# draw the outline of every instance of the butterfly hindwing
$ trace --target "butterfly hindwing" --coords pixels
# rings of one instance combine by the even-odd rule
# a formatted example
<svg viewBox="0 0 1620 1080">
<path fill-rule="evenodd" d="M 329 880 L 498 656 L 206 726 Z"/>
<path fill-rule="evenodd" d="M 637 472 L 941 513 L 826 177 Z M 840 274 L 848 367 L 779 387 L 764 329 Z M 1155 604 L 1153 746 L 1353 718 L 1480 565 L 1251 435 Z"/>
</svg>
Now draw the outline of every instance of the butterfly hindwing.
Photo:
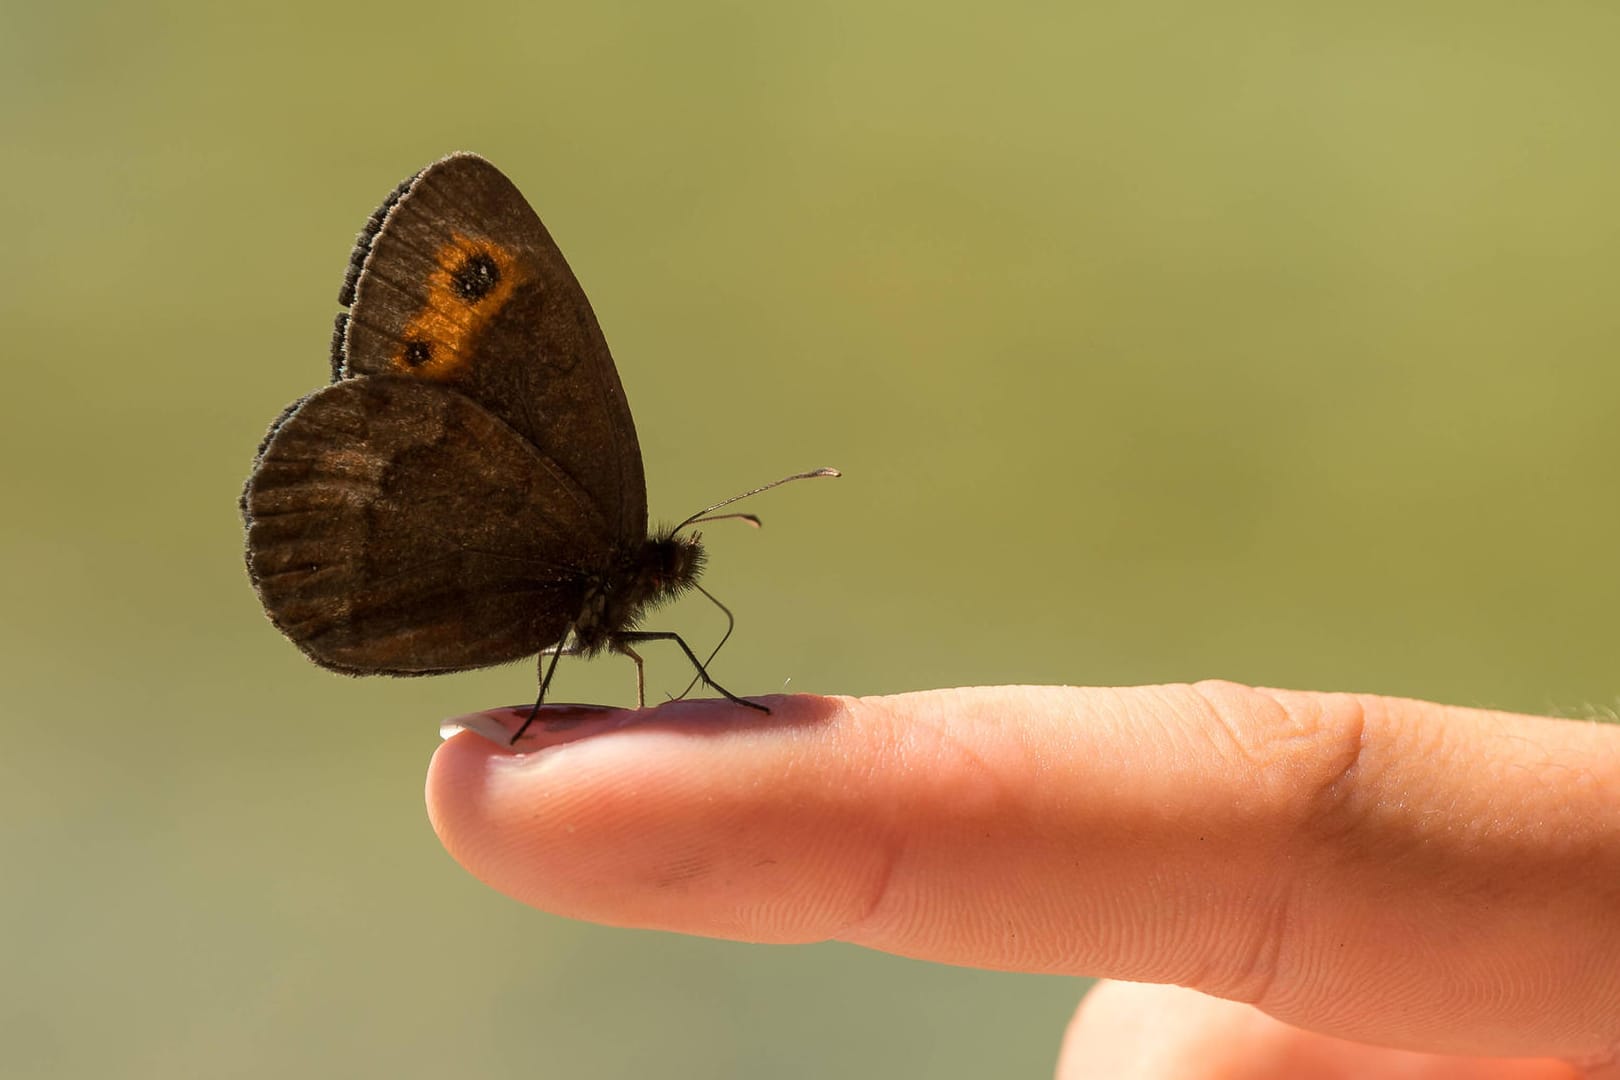
<svg viewBox="0 0 1620 1080">
<path fill-rule="evenodd" d="M 305 398 L 272 429 L 243 496 L 250 574 L 274 623 L 321 665 L 352 673 L 420 674 L 492 665 L 534 654 L 561 639 L 606 537 L 585 492 L 511 427 L 479 404 L 448 386 L 405 376 L 381 375 L 340 381 Z"/>
</svg>

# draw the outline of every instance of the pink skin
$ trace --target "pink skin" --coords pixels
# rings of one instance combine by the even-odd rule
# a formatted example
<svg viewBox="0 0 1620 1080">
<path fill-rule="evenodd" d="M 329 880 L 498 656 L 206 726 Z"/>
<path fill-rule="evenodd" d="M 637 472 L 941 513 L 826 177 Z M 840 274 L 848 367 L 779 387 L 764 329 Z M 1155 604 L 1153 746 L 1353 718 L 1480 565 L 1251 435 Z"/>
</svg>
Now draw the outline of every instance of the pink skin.
<svg viewBox="0 0 1620 1080">
<path fill-rule="evenodd" d="M 1113 689 L 1022 687 L 946 690 L 875 699 L 772 697 L 769 717 L 720 702 L 681 702 L 644 712 L 577 712 L 513 750 L 466 732 L 442 745 L 429 770 L 430 817 L 450 853 L 491 886 L 539 909 L 595 922 L 766 943 L 837 940 L 944 963 L 1171 985 L 1102 984 L 1086 1001 L 1064 1041 L 1059 1076 L 1164 1077 L 1382 1076 L 1470 1078 L 1620 1077 L 1620 726 L 1478 711 L 1367 695 L 1309 693 L 1209 684 Z M 496 710 L 481 718 L 513 730 L 526 710 Z"/>
</svg>

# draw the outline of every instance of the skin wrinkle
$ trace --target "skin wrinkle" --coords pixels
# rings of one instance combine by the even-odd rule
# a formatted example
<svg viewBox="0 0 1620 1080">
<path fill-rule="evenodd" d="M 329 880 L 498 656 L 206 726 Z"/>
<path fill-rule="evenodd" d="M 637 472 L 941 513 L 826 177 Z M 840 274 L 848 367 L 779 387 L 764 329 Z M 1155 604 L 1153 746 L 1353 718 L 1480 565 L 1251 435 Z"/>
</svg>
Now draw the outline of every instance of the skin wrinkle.
<svg viewBox="0 0 1620 1080">
<path fill-rule="evenodd" d="M 1263 906 L 1254 922 L 1254 939 L 1251 947 L 1239 951 L 1239 963 L 1218 995 L 1264 1008 L 1269 1002 L 1281 976 L 1281 959 L 1292 939 L 1289 931 L 1294 924 L 1293 915 L 1297 902 L 1298 890 L 1291 875 L 1281 877 L 1280 895 Z"/>
<path fill-rule="evenodd" d="M 1291 908 L 1290 892 L 1286 887 L 1286 878 L 1281 878 L 1282 893 L 1273 901 L 1245 900 L 1244 909 L 1265 915 L 1244 919 L 1244 942 L 1231 954 L 1205 960 L 1186 975 L 1193 985 L 1221 987 L 1216 993 L 1245 1002 L 1265 997 L 1278 972 L 1277 959 L 1281 944 L 1280 931 L 1289 923 L 1285 913 Z M 1239 768 L 1235 770 L 1262 782 L 1266 765 L 1275 759 L 1275 753 L 1261 753 L 1268 738 L 1244 737 L 1243 729 L 1229 720 L 1223 698 L 1231 699 L 1232 683 L 1208 682 L 1186 688 L 1196 704 L 1189 712 L 1184 701 L 1178 709 L 1181 729 L 1201 735 L 1200 741 Z M 1275 733 L 1284 726 L 1274 722 L 1261 730 Z M 1225 740 L 1208 737 L 1212 732 L 1226 732 Z"/>
<path fill-rule="evenodd" d="M 1354 832 L 1360 825 L 1362 816 L 1351 811 L 1352 796 L 1361 788 L 1367 753 L 1366 737 L 1369 702 L 1357 695 L 1346 695 L 1338 703 L 1344 710 L 1336 718 L 1341 729 L 1339 752 L 1325 756 L 1325 762 L 1337 761 L 1314 790 L 1306 793 L 1303 803 L 1307 813 L 1300 823 L 1301 850 L 1308 851 L 1323 839 L 1333 842 Z M 1257 691 L 1288 711 L 1287 703 L 1263 691 Z M 1343 822 L 1340 829 L 1325 827 L 1336 820 Z M 1303 707 L 1315 707 L 1318 701 L 1309 698 Z M 1319 714 L 1316 718 L 1320 727 L 1322 718 Z"/>
<path fill-rule="evenodd" d="M 1547 782 L 1503 784 L 1500 797 L 1477 806 L 1464 797 L 1469 789 L 1492 790 L 1489 759 L 1480 765 L 1486 784 L 1475 778 L 1470 786 L 1451 786 L 1434 778 L 1446 775 L 1446 762 L 1465 763 L 1479 758 L 1477 742 L 1501 735 L 1469 710 L 1442 711 L 1440 723 L 1419 724 L 1401 703 L 1359 698 L 1375 729 L 1387 733 L 1375 743 L 1388 770 L 1380 781 L 1368 781 L 1366 752 L 1336 794 L 1346 816 L 1337 830 L 1332 815 L 1317 818 L 1316 825 L 1337 849 L 1337 863 L 1373 860 L 1401 879 L 1428 863 L 1435 847 L 1445 851 L 1446 904 L 1489 912 L 1492 898 L 1533 888 L 1539 872 L 1524 863 L 1568 862 L 1571 854 L 1533 820 L 1539 795 L 1563 795 Z M 1583 978 L 1578 967 L 1558 969 L 1576 958 L 1547 956 L 1548 966 L 1504 982 L 1512 973 L 1464 968 L 1455 975 L 1469 979 L 1468 988 L 1458 987 L 1458 1005 L 1475 1014 L 1500 1012 L 1519 1001 L 1540 999 Z M 1515 932 L 1489 923 L 1485 927 L 1454 926 L 1454 934 L 1410 941 L 1414 966 L 1433 968 L 1455 965 L 1471 934 Z M 1415 785 L 1401 764 L 1427 758 L 1431 766 L 1416 773 L 1430 780 Z M 1597 845 L 1597 840 L 1578 831 L 1566 843 L 1583 846 Z M 1545 757 L 1556 758 L 1555 742 L 1548 742 Z M 1400 919 L 1398 913 L 1386 912 L 1375 917 Z"/>
<path fill-rule="evenodd" d="M 929 790 L 930 797 L 946 792 L 949 805 L 964 808 L 981 817 L 986 808 L 1002 802 L 1007 793 L 1000 779 L 1001 773 L 980 752 L 927 715 L 908 714 L 906 725 L 898 725 L 891 710 L 883 710 L 886 755 L 879 755 L 879 760 L 891 759 L 904 771 L 935 779 Z M 885 825 L 886 838 L 882 843 L 882 872 L 871 893 L 871 899 L 862 914 L 836 933 L 836 939 L 858 943 L 869 928 L 885 916 L 897 882 L 904 879 L 900 869 L 908 847 L 906 829 Z M 897 818 L 897 806 L 886 817 L 891 824 Z M 928 736 L 925 748 L 918 736 Z M 970 767 L 970 776 L 964 777 L 964 766 Z M 932 750 L 923 761 L 922 749 Z M 905 739 L 896 737 L 903 730 Z"/>
<path fill-rule="evenodd" d="M 1615 1069 L 1620 1069 L 1620 1039 L 1609 1046 L 1609 1048 L 1594 1055 L 1573 1059 L 1572 1063 L 1583 1070 L 1595 1073 L 1600 1070 Z"/>
<path fill-rule="evenodd" d="M 1187 688 L 1204 707 L 1199 718 L 1227 734 L 1225 753 L 1247 769 L 1262 790 L 1268 770 L 1304 759 L 1310 772 L 1288 781 L 1280 797 L 1293 807 L 1297 830 L 1305 842 L 1297 845 L 1305 857 L 1312 851 L 1313 822 L 1322 820 L 1324 795 L 1329 795 L 1328 814 L 1341 805 L 1345 778 L 1355 774 L 1361 761 L 1365 724 L 1359 702 L 1345 715 L 1318 708 L 1316 698 L 1293 703 L 1283 697 L 1222 681 L 1204 681 Z M 1243 899 L 1247 942 L 1199 972 L 1191 984 L 1221 997 L 1262 1007 L 1272 1000 L 1284 975 L 1284 961 L 1301 947 L 1291 929 L 1296 926 L 1303 888 L 1296 868 L 1306 862 L 1301 858 L 1273 877 L 1270 897 Z M 1263 723 L 1245 726 L 1240 719 L 1257 711 Z M 1334 733 L 1329 746 L 1343 749 L 1324 749 L 1321 731 Z M 1327 775 L 1313 783 L 1308 774 L 1325 770 Z M 1288 970 L 1302 970 L 1297 963 Z"/>
<path fill-rule="evenodd" d="M 906 853 L 906 830 L 895 826 L 895 808 L 891 805 L 881 828 L 878 841 L 881 853 L 878 872 L 860 913 L 830 935 L 828 939 L 858 943 L 864 936 L 864 929 L 875 921 L 891 895 L 900 864 Z M 883 744 L 887 754 L 871 754 L 870 772 L 875 775 L 887 766 L 886 757 L 897 756 L 897 742 L 892 737 L 897 728 L 892 710 L 885 707 L 880 711 L 887 736 Z M 841 715 L 840 722 L 846 724 L 850 721 L 850 701 L 840 698 Z"/>
<path fill-rule="evenodd" d="M 1256 753 L 1256 748 L 1251 747 L 1252 739 L 1244 738 L 1238 725 L 1228 720 L 1226 712 L 1208 692 L 1216 688 L 1231 690 L 1233 684 L 1201 682 L 1192 684 L 1189 688 L 1194 696 L 1204 707 L 1204 717 L 1213 723 L 1207 726 L 1201 725 L 1194 730 L 1225 732 L 1227 744 L 1225 748 L 1214 746 L 1215 739 L 1206 739 L 1220 757 L 1225 757 L 1229 751 L 1235 751 L 1253 772 L 1261 770 L 1267 762 Z M 1279 713 L 1287 712 L 1279 707 Z"/>
<path fill-rule="evenodd" d="M 1303 697 L 1257 690 L 1255 694 L 1269 699 L 1295 718 L 1309 710 L 1317 735 L 1313 740 L 1320 748 L 1322 731 L 1333 732 L 1332 749 L 1318 754 L 1323 765 L 1329 767 L 1320 781 L 1303 789 L 1292 847 L 1299 852 L 1299 865 L 1308 868 L 1318 864 L 1316 856 L 1327 854 L 1337 866 L 1342 860 L 1345 843 L 1356 844 L 1379 807 L 1406 806 L 1405 792 L 1381 791 L 1370 777 L 1368 733 L 1370 723 L 1392 721 L 1385 704 L 1378 699 L 1353 694 Z M 1287 947 L 1280 941 L 1272 961 L 1278 970 L 1262 995 L 1243 1000 L 1274 1014 L 1283 1014 L 1299 1004 L 1298 991 L 1307 990 L 1321 972 L 1334 967 L 1334 956 L 1305 956 L 1299 950 L 1335 949 L 1332 941 L 1300 940 Z M 1296 904 L 1305 885 L 1305 869 L 1291 878 Z M 1284 967 L 1298 975 L 1286 981 L 1282 975 Z"/>
</svg>

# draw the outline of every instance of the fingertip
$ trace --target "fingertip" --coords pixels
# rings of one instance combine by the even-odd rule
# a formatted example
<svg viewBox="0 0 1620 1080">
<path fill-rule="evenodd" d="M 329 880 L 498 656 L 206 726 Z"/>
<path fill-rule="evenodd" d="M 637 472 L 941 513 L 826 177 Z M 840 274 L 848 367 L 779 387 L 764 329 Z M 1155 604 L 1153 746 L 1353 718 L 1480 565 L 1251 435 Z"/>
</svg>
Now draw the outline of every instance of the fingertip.
<svg viewBox="0 0 1620 1080">
<path fill-rule="evenodd" d="M 655 926 L 721 936 L 762 937 L 738 922 L 736 889 L 772 891 L 769 879 L 798 863 L 795 857 L 777 858 L 767 851 L 788 824 L 813 832 L 820 828 L 814 818 L 762 796 L 795 740 L 794 732 L 825 726 L 836 707 L 835 700 L 798 695 L 766 699 L 770 714 L 720 701 L 681 701 L 644 711 L 596 710 L 563 714 L 547 709 L 514 748 L 509 742 L 529 708 L 492 710 L 446 722 L 452 736 L 437 749 L 427 773 L 426 800 L 430 820 L 447 851 L 479 879 L 526 903 L 552 912 L 617 925 Z M 756 895 L 753 907 L 768 912 L 769 898 Z"/>
</svg>

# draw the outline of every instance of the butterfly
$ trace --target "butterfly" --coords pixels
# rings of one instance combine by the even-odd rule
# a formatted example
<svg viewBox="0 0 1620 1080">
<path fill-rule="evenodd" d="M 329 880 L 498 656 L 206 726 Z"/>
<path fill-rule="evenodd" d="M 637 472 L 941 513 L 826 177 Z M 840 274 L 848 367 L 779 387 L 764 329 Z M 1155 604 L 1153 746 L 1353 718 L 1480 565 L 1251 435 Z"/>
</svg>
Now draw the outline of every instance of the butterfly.
<svg viewBox="0 0 1620 1080">
<path fill-rule="evenodd" d="M 607 344 L 585 294 L 540 219 L 513 183 L 484 158 L 463 152 L 438 160 L 399 185 L 371 217 L 352 252 L 332 340 L 332 382 L 285 408 L 262 441 L 241 499 L 249 576 L 272 623 L 318 665 L 347 674 L 425 675 L 484 667 L 539 655 L 542 672 L 534 720 L 561 655 L 625 654 L 636 664 L 638 708 L 645 700 L 640 643 L 675 641 L 707 685 L 736 704 L 763 710 L 720 686 L 679 634 L 636 629 L 644 612 L 698 586 L 705 551 L 692 526 L 724 517 L 758 518 L 715 510 L 793 479 L 840 475 L 831 468 L 797 474 L 715 504 L 671 529 L 649 532 L 643 464 L 632 416 Z"/>
</svg>

